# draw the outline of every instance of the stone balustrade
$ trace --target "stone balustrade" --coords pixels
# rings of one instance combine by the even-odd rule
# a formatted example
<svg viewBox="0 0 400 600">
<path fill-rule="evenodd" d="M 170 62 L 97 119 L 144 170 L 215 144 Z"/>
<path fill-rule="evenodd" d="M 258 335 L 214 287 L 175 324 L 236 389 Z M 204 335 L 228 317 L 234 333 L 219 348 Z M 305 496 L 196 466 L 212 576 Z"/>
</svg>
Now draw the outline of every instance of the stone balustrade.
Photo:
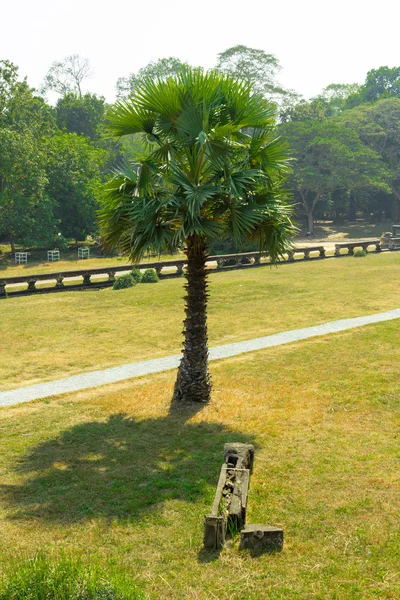
<svg viewBox="0 0 400 600">
<path fill-rule="evenodd" d="M 178 258 L 177 260 L 159 261 L 134 265 L 113 266 L 61 272 L 22 275 L 14 277 L 0 277 L 0 298 L 38 293 L 54 292 L 68 290 L 97 289 L 112 286 L 118 273 L 128 272 L 134 268 L 143 269 L 154 268 L 160 278 L 181 277 L 187 260 Z M 238 254 L 216 255 L 208 257 L 207 264 L 208 269 L 217 271 L 257 267 L 270 264 L 269 257 L 258 252 L 247 252 Z M 296 247 L 287 254 L 286 262 L 292 263 L 307 260 L 321 259 L 326 257 L 326 249 L 322 246 Z M 367 250 L 369 245 L 375 245 L 376 251 L 381 252 L 380 240 L 361 240 L 357 242 L 344 242 L 335 244 L 335 256 L 346 256 L 339 253 L 342 248 L 347 248 L 350 255 L 354 254 L 354 248 L 359 247 Z"/>
<path fill-rule="evenodd" d="M 308 260 L 313 257 L 309 256 L 313 252 L 317 252 L 319 253 L 317 258 L 325 258 L 326 254 L 325 253 L 325 248 L 322 246 L 314 246 L 310 247 L 303 247 L 305 248 L 298 247 L 294 248 L 294 250 L 288 253 L 288 262 L 295 262 L 295 254 L 303 254 L 304 260 Z"/>
<path fill-rule="evenodd" d="M 185 259 L 168 261 L 147 263 L 136 265 L 113 266 L 53 273 L 49 273 L 22 275 L 14 277 L 4 277 L 0 278 L 0 298 L 9 295 L 14 295 L 18 296 L 33 293 L 39 293 L 88 288 L 101 288 L 110 286 L 114 283 L 116 274 L 130 271 L 134 268 L 144 269 L 149 268 L 154 268 L 161 278 L 182 275 L 185 263 Z M 19 288 L 23 285 L 24 289 Z"/>
<path fill-rule="evenodd" d="M 381 242 L 380 238 L 375 240 L 360 240 L 356 242 L 341 242 L 335 244 L 335 251 L 334 255 L 337 257 L 342 256 L 341 251 L 343 249 L 347 249 L 348 251 L 347 255 L 354 255 L 354 248 L 361 248 L 368 253 L 368 248 L 370 245 L 374 245 L 377 252 L 381 252 Z"/>
</svg>

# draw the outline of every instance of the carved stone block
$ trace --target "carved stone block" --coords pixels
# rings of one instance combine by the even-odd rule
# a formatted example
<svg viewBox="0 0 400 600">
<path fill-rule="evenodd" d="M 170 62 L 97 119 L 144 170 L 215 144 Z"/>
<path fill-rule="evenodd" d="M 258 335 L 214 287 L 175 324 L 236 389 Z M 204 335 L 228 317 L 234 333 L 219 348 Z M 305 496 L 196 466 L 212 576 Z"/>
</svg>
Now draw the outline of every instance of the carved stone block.
<svg viewBox="0 0 400 600">
<path fill-rule="evenodd" d="M 284 534 L 282 529 L 275 527 L 258 524 L 247 524 L 241 532 L 241 536 L 240 549 L 248 549 L 255 553 L 269 552 L 274 551 L 281 551 L 283 547 Z"/>
</svg>

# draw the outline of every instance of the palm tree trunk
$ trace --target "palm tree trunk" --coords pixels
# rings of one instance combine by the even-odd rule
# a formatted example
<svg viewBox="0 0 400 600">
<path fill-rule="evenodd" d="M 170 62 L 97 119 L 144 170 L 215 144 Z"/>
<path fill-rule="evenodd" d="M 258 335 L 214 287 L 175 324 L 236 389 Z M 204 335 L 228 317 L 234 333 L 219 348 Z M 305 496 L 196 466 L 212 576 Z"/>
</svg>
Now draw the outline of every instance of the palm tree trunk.
<svg viewBox="0 0 400 600">
<path fill-rule="evenodd" d="M 174 391 L 173 402 L 197 402 L 206 403 L 210 401 L 211 383 L 208 367 L 207 305 L 207 276 L 205 265 L 207 254 L 204 241 L 191 235 L 187 240 L 186 250 L 187 262 L 187 283 L 185 287 L 187 294 L 184 299 L 186 303 L 185 311 L 183 353 L 178 372 Z"/>
</svg>

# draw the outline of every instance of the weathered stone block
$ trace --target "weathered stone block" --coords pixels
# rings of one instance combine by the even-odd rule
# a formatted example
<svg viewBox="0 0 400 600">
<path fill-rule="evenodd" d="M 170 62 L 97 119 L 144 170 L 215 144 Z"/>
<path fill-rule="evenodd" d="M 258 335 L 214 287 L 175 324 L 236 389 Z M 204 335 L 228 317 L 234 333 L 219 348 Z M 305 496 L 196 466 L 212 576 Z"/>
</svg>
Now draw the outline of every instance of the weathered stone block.
<svg viewBox="0 0 400 600">
<path fill-rule="evenodd" d="M 241 532 L 241 536 L 240 549 L 250 549 L 253 553 L 257 553 L 276 551 L 281 551 L 283 547 L 284 534 L 282 529 L 275 527 L 258 524 L 247 524 Z"/>
<path fill-rule="evenodd" d="M 225 524 L 223 516 L 215 515 L 206 515 L 204 525 L 204 538 L 203 540 L 204 546 L 207 550 L 211 550 L 220 549 L 224 545 L 225 541 Z"/>
</svg>

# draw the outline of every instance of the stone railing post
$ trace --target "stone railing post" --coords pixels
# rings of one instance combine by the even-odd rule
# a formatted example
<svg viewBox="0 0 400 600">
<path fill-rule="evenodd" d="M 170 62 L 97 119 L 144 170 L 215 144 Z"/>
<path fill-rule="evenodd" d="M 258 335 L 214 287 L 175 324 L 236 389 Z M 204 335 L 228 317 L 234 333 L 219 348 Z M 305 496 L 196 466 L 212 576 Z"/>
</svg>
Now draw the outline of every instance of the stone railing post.
<svg viewBox="0 0 400 600">
<path fill-rule="evenodd" d="M 304 260 L 309 260 L 310 256 L 310 250 L 308 249 L 304 249 Z"/>
<path fill-rule="evenodd" d="M 86 273 L 83 274 L 83 284 L 81 285 L 90 285 L 91 283 L 91 273 L 86 272 Z"/>
<path fill-rule="evenodd" d="M 177 265 L 176 274 L 176 276 L 182 276 L 183 274 L 183 265 L 181 264 L 182 265 Z"/>
<path fill-rule="evenodd" d="M 354 254 L 354 248 L 353 246 L 349 244 L 347 247 L 348 249 L 348 255 L 349 255 L 353 256 Z"/>
<path fill-rule="evenodd" d="M 375 248 L 376 252 L 381 252 L 382 248 L 381 247 L 381 242 L 379 241 L 375 243 Z"/>
<path fill-rule="evenodd" d="M 320 248 L 319 252 L 319 256 L 323 258 L 325 258 L 326 254 L 325 256 L 325 248 L 321 247 L 323 248 Z"/>
<path fill-rule="evenodd" d="M 64 276 L 62 274 L 58 274 L 56 280 L 56 288 L 62 288 L 64 287 L 64 283 L 63 282 Z"/>
<path fill-rule="evenodd" d="M 223 259 L 219 258 L 217 260 L 217 269 L 219 269 L 223 268 L 223 261 L 224 263 Z"/>
<path fill-rule="evenodd" d="M 288 251 L 288 257 L 287 261 L 290 262 L 294 262 L 295 258 L 294 260 L 294 251 Z"/>
<path fill-rule="evenodd" d="M 115 279 L 115 271 L 110 271 L 112 270 L 108 271 L 108 280 L 110 283 L 114 283 Z"/>
<path fill-rule="evenodd" d="M 335 245 L 335 249 L 334 256 L 341 256 L 340 251 L 340 246 Z"/>
<path fill-rule="evenodd" d="M 260 263 L 260 255 L 258 254 L 253 257 L 254 259 L 254 264 L 255 264 L 259 265 Z"/>
<path fill-rule="evenodd" d="M 32 278 L 28 279 L 28 286 L 27 290 L 30 291 L 35 291 L 36 289 L 36 284 L 37 280 L 35 278 Z"/>
<path fill-rule="evenodd" d="M 0 297 L 6 297 L 6 292 L 5 288 L 6 284 L 5 282 L 0 282 Z"/>
</svg>

